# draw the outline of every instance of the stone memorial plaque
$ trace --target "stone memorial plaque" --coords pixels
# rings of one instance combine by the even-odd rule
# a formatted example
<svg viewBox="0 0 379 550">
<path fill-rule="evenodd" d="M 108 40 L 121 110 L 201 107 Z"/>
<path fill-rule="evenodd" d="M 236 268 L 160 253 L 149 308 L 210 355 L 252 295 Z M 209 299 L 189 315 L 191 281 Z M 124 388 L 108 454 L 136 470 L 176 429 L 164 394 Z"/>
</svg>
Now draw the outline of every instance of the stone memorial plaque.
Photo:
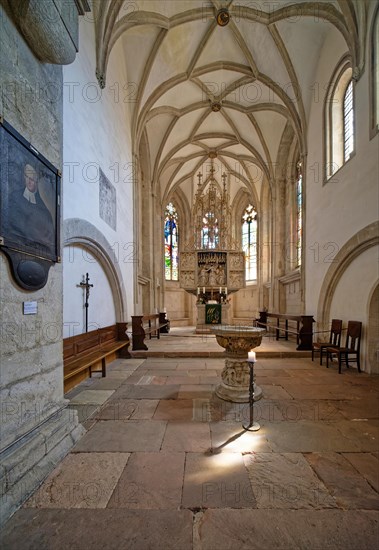
<svg viewBox="0 0 379 550">
<path fill-rule="evenodd" d="M 101 169 L 99 169 L 99 215 L 112 229 L 116 231 L 117 225 L 117 206 L 116 189 L 105 175 Z"/>
</svg>

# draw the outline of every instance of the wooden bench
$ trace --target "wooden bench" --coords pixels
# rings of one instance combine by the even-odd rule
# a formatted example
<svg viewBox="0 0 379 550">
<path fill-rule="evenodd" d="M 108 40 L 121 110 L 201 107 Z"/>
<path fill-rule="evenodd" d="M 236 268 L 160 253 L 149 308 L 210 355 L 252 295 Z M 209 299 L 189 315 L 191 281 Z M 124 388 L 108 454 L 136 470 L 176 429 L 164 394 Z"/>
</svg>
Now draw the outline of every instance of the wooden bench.
<svg viewBox="0 0 379 550">
<path fill-rule="evenodd" d="M 315 322 L 312 315 L 291 315 L 274 313 L 270 313 L 266 311 L 260 311 L 260 317 L 256 321 L 257 326 L 263 327 L 268 329 L 271 328 L 275 331 L 277 341 L 281 338 L 288 340 L 289 335 L 294 335 L 296 338 L 297 346 L 297 350 L 312 350 L 313 336 L 313 323 Z M 276 327 L 268 323 L 268 318 L 276 318 Z M 289 329 L 289 321 L 293 321 L 297 326 Z"/>
<path fill-rule="evenodd" d="M 130 343 L 129 337 L 126 333 L 127 323 L 117 323 L 114 325 L 102 328 L 82 334 L 66 338 L 63 341 L 64 379 L 64 394 L 82 381 L 91 376 L 93 372 L 101 372 L 104 378 L 106 375 L 106 365 L 118 356 L 126 357 L 131 357 L 128 350 Z"/>
<path fill-rule="evenodd" d="M 166 313 L 162 312 L 157 314 L 132 316 L 132 332 L 133 350 L 149 350 L 144 341 L 145 338 L 148 334 L 150 339 L 154 336 L 159 339 L 161 333 L 168 332 L 169 328 L 169 321 L 166 317 Z"/>
</svg>

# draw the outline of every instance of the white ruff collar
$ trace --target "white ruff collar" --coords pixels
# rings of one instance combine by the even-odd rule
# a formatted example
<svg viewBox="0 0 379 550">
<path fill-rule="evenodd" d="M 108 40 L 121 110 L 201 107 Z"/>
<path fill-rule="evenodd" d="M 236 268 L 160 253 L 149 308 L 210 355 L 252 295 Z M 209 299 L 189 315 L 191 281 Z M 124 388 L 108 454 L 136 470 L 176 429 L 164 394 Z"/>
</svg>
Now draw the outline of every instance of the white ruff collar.
<svg viewBox="0 0 379 550">
<path fill-rule="evenodd" d="M 35 199 L 36 192 L 34 192 L 34 193 L 30 191 L 26 188 L 25 189 L 23 195 L 25 199 L 27 199 L 30 203 L 35 204 L 36 204 L 36 197 Z"/>
</svg>

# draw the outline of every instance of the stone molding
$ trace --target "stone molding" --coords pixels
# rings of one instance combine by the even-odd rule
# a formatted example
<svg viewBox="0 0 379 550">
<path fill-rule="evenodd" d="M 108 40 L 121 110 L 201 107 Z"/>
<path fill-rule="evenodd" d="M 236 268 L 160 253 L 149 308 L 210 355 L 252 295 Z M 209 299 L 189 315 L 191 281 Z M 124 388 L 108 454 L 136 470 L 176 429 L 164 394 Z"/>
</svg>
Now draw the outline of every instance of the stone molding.
<svg viewBox="0 0 379 550">
<path fill-rule="evenodd" d="M 143 286 L 148 285 L 151 281 L 151 279 L 142 275 L 138 275 L 138 284 L 143 285 Z"/>
<path fill-rule="evenodd" d="M 286 285 L 296 282 L 300 282 L 301 278 L 300 270 L 297 269 L 280 277 L 278 279 L 281 284 Z"/>
</svg>

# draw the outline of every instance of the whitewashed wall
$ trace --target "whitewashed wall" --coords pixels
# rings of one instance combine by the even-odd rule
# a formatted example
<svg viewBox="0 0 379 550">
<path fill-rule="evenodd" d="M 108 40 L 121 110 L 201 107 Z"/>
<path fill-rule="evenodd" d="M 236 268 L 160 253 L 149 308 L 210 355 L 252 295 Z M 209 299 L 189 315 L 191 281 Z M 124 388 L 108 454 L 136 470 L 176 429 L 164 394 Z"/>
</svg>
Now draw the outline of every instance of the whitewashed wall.
<svg viewBox="0 0 379 550">
<path fill-rule="evenodd" d="M 96 79 L 95 41 L 93 24 L 87 18 L 80 21 L 80 51 L 74 64 L 64 67 L 64 100 L 63 197 L 64 220 L 73 218 L 85 220 L 97 228 L 105 238 L 115 253 L 117 263 L 120 268 L 126 292 L 126 306 L 123 315 L 127 321 L 133 313 L 133 263 L 136 259 L 133 238 L 133 171 L 131 150 L 129 105 L 125 101 L 124 87 L 127 83 L 122 42 L 117 43 L 112 52 L 108 65 L 106 89 L 101 90 Z M 117 224 L 115 231 L 99 216 L 99 167 L 116 189 L 117 199 Z M 69 302 L 64 304 L 64 322 L 71 320 L 65 317 L 73 312 L 73 304 L 66 289 L 76 287 L 78 274 L 82 269 L 80 254 L 74 258 L 74 264 L 64 261 L 63 268 L 66 292 L 64 296 Z M 110 301 L 104 301 L 95 321 L 104 326 L 114 317 L 114 304 Z"/>
<path fill-rule="evenodd" d="M 378 218 L 378 161 L 379 139 L 378 134 L 370 141 L 369 98 L 369 63 L 368 46 L 365 70 L 355 87 L 356 153 L 324 186 L 323 179 L 323 158 L 322 151 L 323 119 L 323 106 L 325 91 L 334 68 L 343 54 L 340 41 L 333 32 L 325 42 L 321 55 L 316 80 L 318 95 L 311 104 L 308 138 L 307 180 L 306 197 L 306 259 L 305 263 L 306 277 L 306 313 L 316 314 L 319 296 L 325 275 L 334 257 L 349 239 Z M 344 285 L 344 296 L 339 296 L 344 300 L 345 317 L 355 318 L 357 304 L 353 298 L 362 283 L 362 273 L 358 263 L 356 269 L 349 270 Z M 375 262 L 367 264 L 366 268 L 372 275 L 378 271 Z M 366 315 L 362 320 L 367 320 Z"/>
<path fill-rule="evenodd" d="M 88 331 L 115 324 L 116 316 L 111 285 L 103 268 L 95 257 L 85 248 L 81 246 L 68 246 L 63 249 L 64 274 L 63 289 L 63 315 L 64 319 L 63 334 L 64 338 L 85 332 L 85 296 L 84 289 L 78 285 L 88 271 L 90 278 L 90 284 L 95 285 L 90 290 L 88 314 Z"/>
<path fill-rule="evenodd" d="M 377 263 L 378 259 L 377 252 L 373 247 L 365 251 L 352 261 L 346 269 L 338 283 L 334 293 L 331 305 L 331 318 L 338 318 L 344 320 L 344 327 L 346 327 L 348 320 L 362 321 L 363 325 L 363 329 L 361 347 L 361 368 L 368 371 L 367 355 L 368 326 L 369 304 L 373 290 L 378 283 L 378 274 Z M 344 346 L 344 341 L 346 333 L 343 333 L 342 342 Z"/>
</svg>

